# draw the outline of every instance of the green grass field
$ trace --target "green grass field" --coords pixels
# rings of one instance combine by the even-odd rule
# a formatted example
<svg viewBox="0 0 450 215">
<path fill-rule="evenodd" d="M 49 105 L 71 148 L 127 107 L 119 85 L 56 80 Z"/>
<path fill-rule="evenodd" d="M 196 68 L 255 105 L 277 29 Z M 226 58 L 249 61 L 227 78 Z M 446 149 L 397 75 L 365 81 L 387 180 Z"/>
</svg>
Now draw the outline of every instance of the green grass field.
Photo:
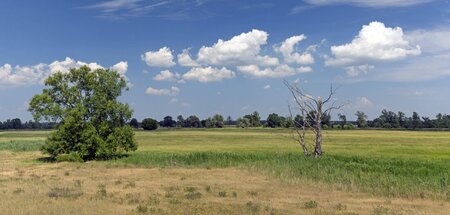
<svg viewBox="0 0 450 215">
<path fill-rule="evenodd" d="M 186 167 L 191 168 L 200 167 L 213 168 L 231 167 L 246 168 L 267 174 L 285 181 L 292 182 L 308 181 L 316 183 L 322 183 L 345 191 L 360 191 L 383 196 L 432 198 L 450 200 L 450 132 L 406 131 L 329 130 L 325 131 L 324 145 L 325 156 L 321 158 L 307 158 L 303 157 L 299 147 L 292 138 L 292 132 L 286 129 L 244 129 L 229 128 L 225 129 L 201 129 L 161 130 L 149 132 L 140 131 L 135 133 L 139 146 L 139 150 L 127 157 L 118 160 L 105 162 L 116 164 L 129 164 L 146 167 Z M 0 150 L 25 151 L 37 150 L 43 143 L 48 132 L 0 132 Z"/>
</svg>

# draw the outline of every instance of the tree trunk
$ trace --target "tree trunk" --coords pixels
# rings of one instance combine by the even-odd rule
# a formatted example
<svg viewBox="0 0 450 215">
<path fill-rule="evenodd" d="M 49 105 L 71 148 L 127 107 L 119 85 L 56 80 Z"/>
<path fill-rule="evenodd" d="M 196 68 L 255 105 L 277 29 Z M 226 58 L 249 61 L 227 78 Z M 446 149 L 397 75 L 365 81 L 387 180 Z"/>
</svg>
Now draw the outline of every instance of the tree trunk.
<svg viewBox="0 0 450 215">
<path fill-rule="evenodd" d="M 305 122 L 306 124 L 306 117 L 305 112 L 302 108 L 302 130 L 300 136 L 300 144 L 303 150 L 305 156 L 307 156 L 309 155 L 308 148 L 306 146 L 305 141 L 306 127 Z"/>
<path fill-rule="evenodd" d="M 316 121 L 316 142 L 314 152 L 315 156 L 317 157 L 322 155 L 322 151 L 321 147 L 322 141 L 322 127 L 321 123 L 322 119 L 322 105 L 321 101 L 319 101 L 317 106 Z"/>
<path fill-rule="evenodd" d="M 322 145 L 322 129 L 320 123 L 317 127 L 316 134 L 316 142 L 315 149 L 314 153 L 316 157 L 319 156 L 323 155 L 322 154 L 321 143 Z"/>
</svg>

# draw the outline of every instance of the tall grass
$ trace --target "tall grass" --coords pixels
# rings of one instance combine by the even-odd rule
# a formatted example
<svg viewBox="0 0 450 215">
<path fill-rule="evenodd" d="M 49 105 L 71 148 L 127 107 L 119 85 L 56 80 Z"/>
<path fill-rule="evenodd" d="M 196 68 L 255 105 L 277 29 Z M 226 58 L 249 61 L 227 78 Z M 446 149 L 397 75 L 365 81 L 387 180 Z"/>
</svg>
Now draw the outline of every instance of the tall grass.
<svg viewBox="0 0 450 215">
<path fill-rule="evenodd" d="M 35 140 L 37 141 L 29 140 L 12 140 L 8 141 L 0 142 L 0 150 L 7 150 L 17 152 L 32 151 L 36 151 L 40 149 L 44 143 L 44 141 L 42 140 Z"/>
<path fill-rule="evenodd" d="M 311 181 L 328 184 L 341 189 L 362 191 L 384 196 L 450 199 L 450 165 L 444 161 L 427 161 L 421 160 L 368 158 L 352 156 L 327 155 L 320 158 L 306 157 L 299 153 L 244 152 L 240 153 L 226 152 L 198 152 L 176 153 L 150 152 L 139 152 L 114 162 L 150 167 L 216 167 L 220 168 L 231 167 L 241 167 L 263 172 L 288 181 Z"/>
</svg>

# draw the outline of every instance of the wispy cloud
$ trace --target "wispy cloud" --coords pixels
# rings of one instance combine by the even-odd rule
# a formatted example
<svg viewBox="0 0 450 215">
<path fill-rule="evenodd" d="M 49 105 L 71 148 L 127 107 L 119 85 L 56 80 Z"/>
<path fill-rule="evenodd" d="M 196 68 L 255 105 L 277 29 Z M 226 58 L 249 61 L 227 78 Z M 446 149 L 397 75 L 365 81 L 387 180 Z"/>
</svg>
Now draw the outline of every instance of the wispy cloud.
<svg viewBox="0 0 450 215">
<path fill-rule="evenodd" d="M 189 18 L 193 9 L 201 7 L 211 0 L 108 0 L 99 3 L 80 7 L 82 9 L 98 11 L 98 17 L 109 19 L 123 19 L 144 16 L 153 16 L 165 19 L 172 19 Z"/>
<path fill-rule="evenodd" d="M 291 9 L 290 14 L 300 13 L 306 10 L 312 9 L 317 7 L 333 5 L 349 5 L 358 7 L 373 8 L 401 7 L 404 7 L 417 5 L 431 2 L 436 0 L 304 0 L 303 3 Z"/>
<path fill-rule="evenodd" d="M 411 6 L 430 2 L 435 0 L 307 0 L 303 1 L 311 5 L 315 5 L 322 6 L 326 5 L 345 4 L 357 6 L 362 7 L 371 7 L 375 8 L 392 7 L 400 7 Z"/>
</svg>

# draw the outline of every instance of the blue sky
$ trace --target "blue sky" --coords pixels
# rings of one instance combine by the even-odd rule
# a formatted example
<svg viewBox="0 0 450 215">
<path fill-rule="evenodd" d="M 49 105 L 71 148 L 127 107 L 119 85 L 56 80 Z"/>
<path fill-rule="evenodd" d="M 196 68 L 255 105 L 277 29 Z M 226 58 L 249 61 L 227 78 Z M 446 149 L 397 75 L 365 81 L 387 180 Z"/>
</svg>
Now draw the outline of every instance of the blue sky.
<svg viewBox="0 0 450 215">
<path fill-rule="evenodd" d="M 31 115 L 26 111 L 29 99 L 43 89 L 42 80 L 53 72 L 88 64 L 92 67 L 114 68 L 126 77 L 131 87 L 120 99 L 132 105 L 135 118 L 151 117 L 159 119 L 167 115 L 199 115 L 202 119 L 217 113 L 235 118 L 256 110 L 265 118 L 271 112 L 287 115 L 287 105 L 293 100 L 283 83 L 283 79 L 297 83 L 315 95 L 325 95 L 331 83 L 339 88 L 336 99 L 347 104 L 342 112 L 352 119 L 355 110 L 362 110 L 372 118 L 378 116 L 381 109 L 385 108 L 410 114 L 414 111 L 426 116 L 433 116 L 439 112 L 450 113 L 450 3 L 446 0 L 310 0 L 298 1 L 146 0 L 76 1 L 7 1 L 0 2 L 0 120 L 16 117 L 31 119 Z"/>
</svg>

